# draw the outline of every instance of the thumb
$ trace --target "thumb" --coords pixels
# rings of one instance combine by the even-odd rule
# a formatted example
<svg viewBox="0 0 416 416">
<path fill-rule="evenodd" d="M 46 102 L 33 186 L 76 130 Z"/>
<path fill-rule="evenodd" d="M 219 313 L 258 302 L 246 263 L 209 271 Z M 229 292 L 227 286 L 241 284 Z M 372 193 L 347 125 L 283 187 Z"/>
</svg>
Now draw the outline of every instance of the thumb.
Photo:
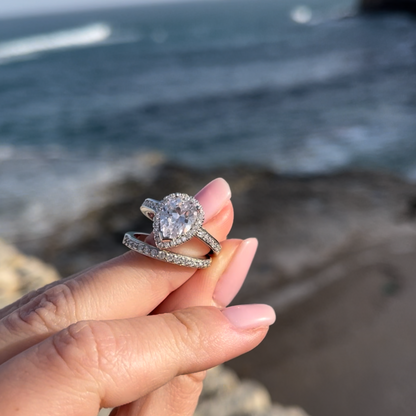
<svg viewBox="0 0 416 416">
<path fill-rule="evenodd" d="M 0 406 L 7 415 L 17 413 L 22 416 L 37 414 L 48 415 L 96 415 L 99 407 L 115 407 L 135 400 L 162 386 L 176 376 L 205 370 L 244 353 L 258 345 L 266 335 L 268 326 L 274 322 L 275 316 L 273 309 L 266 305 L 232 306 L 222 311 L 214 307 L 199 307 L 187 309 L 168 314 L 148 316 L 126 320 L 104 321 L 86 321 L 77 323 L 20 354 L 0 366 L 0 389 L 1 393 Z"/>
</svg>

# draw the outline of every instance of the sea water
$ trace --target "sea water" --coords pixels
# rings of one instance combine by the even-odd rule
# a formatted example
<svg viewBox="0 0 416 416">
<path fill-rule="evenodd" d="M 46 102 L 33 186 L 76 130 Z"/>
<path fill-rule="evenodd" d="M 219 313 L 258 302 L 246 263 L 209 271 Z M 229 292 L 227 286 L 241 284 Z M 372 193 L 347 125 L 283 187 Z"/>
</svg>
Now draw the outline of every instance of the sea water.
<svg viewBox="0 0 416 416">
<path fill-rule="evenodd" d="M 262 166 L 286 174 L 305 175 L 327 173 L 345 169 L 387 170 L 416 180 L 416 21 L 407 15 L 354 16 L 350 1 L 310 0 L 299 4 L 291 0 L 227 0 L 164 4 L 5 20 L 0 20 L 0 235 L 12 240 L 23 233 L 28 238 L 48 234 L 59 221 L 77 217 L 95 205 L 105 203 L 102 190 L 108 185 L 131 174 L 146 179 L 149 162 L 143 155 L 157 151 L 177 163 L 203 168 L 240 164 Z"/>
</svg>

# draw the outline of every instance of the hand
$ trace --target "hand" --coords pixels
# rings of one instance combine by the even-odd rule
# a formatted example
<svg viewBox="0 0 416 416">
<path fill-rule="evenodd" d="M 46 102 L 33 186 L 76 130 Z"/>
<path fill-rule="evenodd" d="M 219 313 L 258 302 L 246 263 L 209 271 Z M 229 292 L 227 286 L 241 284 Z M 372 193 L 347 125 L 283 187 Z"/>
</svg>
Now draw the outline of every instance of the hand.
<svg viewBox="0 0 416 416">
<path fill-rule="evenodd" d="M 258 345 L 266 335 L 268 326 L 274 322 L 274 312 L 268 305 L 249 305 L 226 308 L 240 288 L 249 268 L 257 246 L 257 240 L 225 240 L 232 226 L 233 214 L 229 188 L 224 180 L 217 179 L 205 187 L 197 196 L 206 214 L 205 228 L 222 243 L 223 249 L 209 268 L 197 271 L 162 262 L 131 252 L 81 273 L 30 293 L 18 301 L 0 311 L 0 407 L 2 415 L 96 416 L 101 407 L 116 407 L 117 416 L 137 415 L 192 415 L 200 393 L 205 370 L 246 352 Z M 200 255 L 206 251 L 206 246 L 190 241 L 179 248 L 183 254 Z"/>
</svg>

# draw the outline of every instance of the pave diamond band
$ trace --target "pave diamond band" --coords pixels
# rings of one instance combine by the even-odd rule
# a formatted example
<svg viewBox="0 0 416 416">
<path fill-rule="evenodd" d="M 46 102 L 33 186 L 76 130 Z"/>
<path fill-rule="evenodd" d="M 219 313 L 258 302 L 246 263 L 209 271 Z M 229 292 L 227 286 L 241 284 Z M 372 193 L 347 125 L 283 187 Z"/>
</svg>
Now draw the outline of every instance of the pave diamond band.
<svg viewBox="0 0 416 416">
<path fill-rule="evenodd" d="M 184 243 L 195 236 L 209 246 L 213 254 L 218 254 L 221 250 L 221 246 L 219 242 L 202 227 L 204 216 L 202 208 L 197 200 L 185 194 L 176 193 L 165 197 L 161 202 L 153 199 L 146 199 L 140 208 L 143 214 L 148 218 L 154 222 L 154 234 L 157 247 L 164 249 L 174 247 Z"/>
<path fill-rule="evenodd" d="M 160 249 L 144 242 L 144 241 L 150 234 L 138 232 L 128 232 L 124 235 L 123 244 L 125 245 L 130 249 L 148 257 L 181 266 L 202 269 L 209 267 L 211 264 L 212 260 L 208 255 L 203 258 L 195 258 L 171 252 Z"/>
</svg>

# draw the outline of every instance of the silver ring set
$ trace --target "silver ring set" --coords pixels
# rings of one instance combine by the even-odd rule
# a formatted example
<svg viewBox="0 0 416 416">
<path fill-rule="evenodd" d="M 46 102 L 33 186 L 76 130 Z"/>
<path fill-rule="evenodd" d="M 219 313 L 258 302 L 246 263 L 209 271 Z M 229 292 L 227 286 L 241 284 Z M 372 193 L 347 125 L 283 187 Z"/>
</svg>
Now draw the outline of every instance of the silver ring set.
<svg viewBox="0 0 416 416">
<path fill-rule="evenodd" d="M 194 198 L 186 194 L 180 193 L 174 193 L 167 196 L 161 201 L 150 199 L 146 199 L 140 208 L 141 212 L 149 219 L 153 222 L 153 231 L 155 246 L 150 245 L 144 241 L 149 234 L 138 232 L 127 232 L 124 237 L 123 242 L 127 247 L 148 257 L 182 266 L 196 268 L 200 269 L 209 267 L 212 261 L 211 256 L 218 254 L 221 250 L 221 245 L 217 240 L 202 227 L 204 220 L 204 212 L 199 202 Z M 210 248 L 211 252 L 202 258 L 196 258 L 175 253 L 167 250 L 167 249 L 179 246 L 194 237 L 198 238 Z"/>
</svg>

